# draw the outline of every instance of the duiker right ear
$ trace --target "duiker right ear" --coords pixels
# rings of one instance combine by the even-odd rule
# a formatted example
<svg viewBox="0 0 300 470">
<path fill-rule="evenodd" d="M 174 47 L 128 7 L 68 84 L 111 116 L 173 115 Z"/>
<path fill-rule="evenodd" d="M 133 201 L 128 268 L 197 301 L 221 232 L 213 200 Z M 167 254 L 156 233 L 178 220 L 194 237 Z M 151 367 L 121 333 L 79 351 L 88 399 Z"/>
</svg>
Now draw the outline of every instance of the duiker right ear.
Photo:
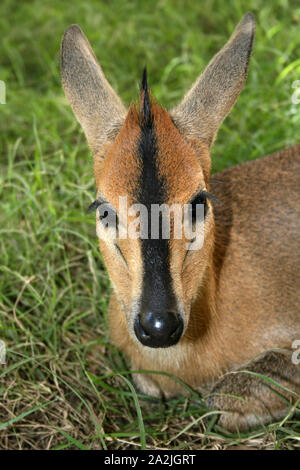
<svg viewBox="0 0 300 470">
<path fill-rule="evenodd" d="M 114 137 L 123 124 L 126 114 L 126 110 L 120 99 L 107 81 L 87 39 L 81 30 L 78 25 L 71 25 L 65 32 L 62 42 L 61 51 L 61 68 L 62 82 L 65 93 L 76 117 L 80 123 L 86 135 L 89 144 L 95 154 L 101 151 L 101 146 Z"/>
<path fill-rule="evenodd" d="M 249 60 L 251 52 L 255 28 L 255 23 L 252 13 L 247 13 L 238 24 L 230 39 L 221 50 L 211 61 L 179 105 L 172 110 L 171 114 L 178 128 L 188 137 L 194 137 L 203 141 L 211 145 L 216 135 L 218 128 L 228 113 L 238 97 L 246 79 Z"/>
</svg>

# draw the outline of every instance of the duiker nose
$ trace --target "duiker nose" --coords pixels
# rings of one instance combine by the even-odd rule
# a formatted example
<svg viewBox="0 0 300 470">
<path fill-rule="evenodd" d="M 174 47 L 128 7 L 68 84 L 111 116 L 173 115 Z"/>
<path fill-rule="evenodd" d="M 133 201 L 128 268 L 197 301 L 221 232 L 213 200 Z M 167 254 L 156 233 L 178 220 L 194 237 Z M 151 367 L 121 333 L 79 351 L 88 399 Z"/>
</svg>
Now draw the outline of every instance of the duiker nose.
<svg viewBox="0 0 300 470">
<path fill-rule="evenodd" d="M 183 328 L 183 321 L 180 315 L 173 311 L 168 311 L 163 313 L 148 311 L 140 313 L 136 318 L 134 328 L 136 336 L 143 345 L 155 348 L 161 347 L 162 348 L 174 345 L 178 342 L 182 334 Z"/>
</svg>

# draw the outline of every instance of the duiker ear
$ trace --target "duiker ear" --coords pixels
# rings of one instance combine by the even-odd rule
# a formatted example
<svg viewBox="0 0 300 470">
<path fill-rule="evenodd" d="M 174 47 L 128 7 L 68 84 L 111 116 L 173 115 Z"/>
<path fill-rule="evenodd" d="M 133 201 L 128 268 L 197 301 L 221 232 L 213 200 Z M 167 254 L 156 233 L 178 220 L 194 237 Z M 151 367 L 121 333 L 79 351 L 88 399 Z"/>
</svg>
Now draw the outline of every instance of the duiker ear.
<svg viewBox="0 0 300 470">
<path fill-rule="evenodd" d="M 246 79 L 248 66 L 253 40 L 255 29 L 255 24 L 254 19 L 251 13 L 247 13 L 242 19 L 237 26 L 231 37 L 219 53 L 215 55 L 205 70 L 186 95 L 181 103 L 170 112 L 178 128 L 188 137 L 196 137 L 211 145 L 216 135 L 218 128 L 228 113 L 238 97 Z"/>
<path fill-rule="evenodd" d="M 86 135 L 88 142 L 94 153 L 100 152 L 102 146 L 107 140 L 112 139 L 121 126 L 125 118 L 126 111 L 120 99 L 107 81 L 87 39 L 81 30 L 78 25 L 71 25 L 65 32 L 62 42 L 61 51 L 61 66 L 62 82 L 65 93 L 76 117 L 80 123 Z"/>
</svg>

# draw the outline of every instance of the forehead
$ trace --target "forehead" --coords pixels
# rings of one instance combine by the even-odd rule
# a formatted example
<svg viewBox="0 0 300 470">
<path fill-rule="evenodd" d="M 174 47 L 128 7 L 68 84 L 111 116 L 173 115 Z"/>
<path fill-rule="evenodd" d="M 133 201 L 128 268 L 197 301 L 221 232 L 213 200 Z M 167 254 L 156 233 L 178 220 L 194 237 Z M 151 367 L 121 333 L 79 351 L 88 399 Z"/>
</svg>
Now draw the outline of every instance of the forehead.
<svg viewBox="0 0 300 470">
<path fill-rule="evenodd" d="M 151 102 L 151 106 L 148 118 L 139 113 L 136 106 L 132 105 L 129 110 L 124 124 L 113 145 L 109 148 L 99 175 L 97 175 L 98 189 L 104 197 L 117 207 L 119 196 L 127 196 L 129 203 L 157 204 L 166 203 L 187 203 L 192 195 L 204 185 L 204 179 L 199 157 L 196 152 L 180 133 L 173 123 L 169 113 L 156 103 Z"/>
</svg>

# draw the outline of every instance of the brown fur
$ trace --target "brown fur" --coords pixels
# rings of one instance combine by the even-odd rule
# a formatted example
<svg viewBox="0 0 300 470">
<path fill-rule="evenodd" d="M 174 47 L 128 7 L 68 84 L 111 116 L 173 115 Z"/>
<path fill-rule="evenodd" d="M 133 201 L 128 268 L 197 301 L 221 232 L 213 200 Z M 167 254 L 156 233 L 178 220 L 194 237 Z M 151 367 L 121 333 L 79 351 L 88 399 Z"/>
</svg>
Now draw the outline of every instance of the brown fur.
<svg viewBox="0 0 300 470">
<path fill-rule="evenodd" d="M 299 292 L 299 232 L 300 145 L 261 159 L 236 166 L 216 175 L 210 182 L 210 147 L 219 126 L 239 95 L 246 78 L 254 31 L 254 19 L 248 13 L 241 21 L 229 41 L 215 57 L 184 99 L 170 114 L 155 102 L 151 101 L 151 113 L 156 136 L 158 173 L 165 183 L 167 204 L 185 204 L 200 190 L 209 190 L 215 197 L 214 205 L 209 201 L 205 224 L 205 240 L 202 250 L 186 252 L 185 239 L 177 240 L 170 234 L 170 265 L 173 288 L 184 312 L 184 333 L 177 345 L 163 349 L 143 346 L 136 338 L 133 326 L 143 282 L 143 260 L 140 240 L 116 240 L 125 259 L 120 256 L 112 240 L 100 240 L 100 246 L 114 288 L 109 307 L 110 332 L 113 342 L 130 357 L 133 370 L 163 371 L 175 375 L 195 389 L 207 393 L 210 407 L 227 411 L 220 419 L 221 424 L 231 430 L 242 429 L 281 418 L 287 411 L 287 402 L 294 402 L 300 391 L 300 366 L 293 365 L 290 356 L 292 341 L 300 338 Z M 132 104 L 127 114 L 105 78 L 85 37 L 78 27 L 73 26 L 65 33 L 62 49 L 62 66 L 63 84 L 75 114 L 83 127 L 94 153 L 94 173 L 99 193 L 118 210 L 118 196 L 127 196 L 129 204 L 136 203 L 142 168 L 138 153 L 138 145 L 141 134 L 142 110 Z M 183 391 L 179 384 L 164 374 L 134 374 L 134 381 L 142 391 L 151 395 L 169 397 Z M 263 374 L 290 390 L 283 390 L 254 374 Z M 282 392 L 283 400 L 273 389 Z M 233 395 L 240 396 L 243 400 L 233 399 Z"/>
</svg>

